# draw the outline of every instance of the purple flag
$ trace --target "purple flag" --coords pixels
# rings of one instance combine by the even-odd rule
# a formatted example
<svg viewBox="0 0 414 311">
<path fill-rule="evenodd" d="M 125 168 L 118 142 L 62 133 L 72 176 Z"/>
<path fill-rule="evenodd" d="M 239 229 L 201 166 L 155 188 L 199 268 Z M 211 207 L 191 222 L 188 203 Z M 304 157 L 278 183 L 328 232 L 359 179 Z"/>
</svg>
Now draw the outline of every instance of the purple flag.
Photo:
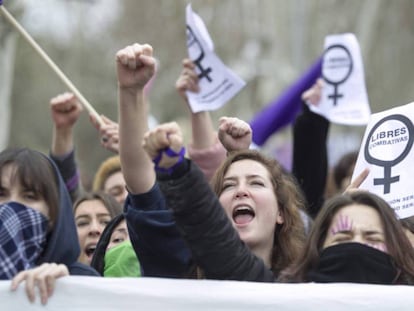
<svg viewBox="0 0 414 311">
<path fill-rule="evenodd" d="M 3 3 L 3 2 L 4 1 L 0 0 L 0 5 L 4 4 Z"/>
<path fill-rule="evenodd" d="M 282 93 L 282 95 L 270 103 L 251 120 L 250 125 L 253 131 L 253 142 L 260 146 L 264 144 L 269 137 L 281 128 L 293 122 L 296 116 L 300 112 L 301 106 L 301 97 L 302 93 L 311 87 L 321 75 L 322 57 L 320 57 L 295 83 Z"/>
</svg>

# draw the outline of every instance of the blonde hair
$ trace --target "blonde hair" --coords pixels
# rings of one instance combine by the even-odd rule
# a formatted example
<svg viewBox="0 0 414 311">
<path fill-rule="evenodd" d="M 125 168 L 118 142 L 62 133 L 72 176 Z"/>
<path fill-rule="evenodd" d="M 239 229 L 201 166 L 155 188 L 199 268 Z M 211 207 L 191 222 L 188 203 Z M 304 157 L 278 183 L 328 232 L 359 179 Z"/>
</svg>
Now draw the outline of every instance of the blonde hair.
<svg viewBox="0 0 414 311">
<path fill-rule="evenodd" d="M 110 157 L 103 162 L 102 162 L 95 175 L 93 182 L 93 188 L 92 186 L 93 191 L 100 191 L 104 190 L 104 185 L 109 176 L 110 176 L 117 172 L 121 171 L 121 164 L 119 155 L 114 156 Z"/>
</svg>

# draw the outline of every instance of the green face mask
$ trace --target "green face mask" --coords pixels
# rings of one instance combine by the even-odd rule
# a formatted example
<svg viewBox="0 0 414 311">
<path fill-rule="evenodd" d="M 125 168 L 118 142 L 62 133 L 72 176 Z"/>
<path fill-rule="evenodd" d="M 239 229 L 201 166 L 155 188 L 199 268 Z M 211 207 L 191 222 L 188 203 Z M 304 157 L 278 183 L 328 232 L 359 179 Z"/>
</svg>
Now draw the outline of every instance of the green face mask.
<svg viewBox="0 0 414 311">
<path fill-rule="evenodd" d="M 134 250 L 130 241 L 125 241 L 107 251 L 104 258 L 105 263 L 104 272 L 104 277 L 137 277 L 141 276 L 140 267 L 139 262 Z"/>
</svg>

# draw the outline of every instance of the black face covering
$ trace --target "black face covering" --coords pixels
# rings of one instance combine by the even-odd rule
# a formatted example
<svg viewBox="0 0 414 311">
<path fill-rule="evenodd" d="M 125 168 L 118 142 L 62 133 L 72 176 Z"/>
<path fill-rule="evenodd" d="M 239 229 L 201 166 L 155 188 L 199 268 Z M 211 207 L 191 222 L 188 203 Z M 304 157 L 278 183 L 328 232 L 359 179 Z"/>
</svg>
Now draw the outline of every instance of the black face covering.
<svg viewBox="0 0 414 311">
<path fill-rule="evenodd" d="M 358 243 L 346 243 L 328 247 L 321 252 L 320 260 L 317 266 L 308 273 L 308 281 L 323 283 L 338 282 L 366 283 L 375 284 L 392 284 L 396 279 L 398 275 L 398 271 L 393 265 L 391 256 L 386 253 L 369 246 Z"/>
</svg>

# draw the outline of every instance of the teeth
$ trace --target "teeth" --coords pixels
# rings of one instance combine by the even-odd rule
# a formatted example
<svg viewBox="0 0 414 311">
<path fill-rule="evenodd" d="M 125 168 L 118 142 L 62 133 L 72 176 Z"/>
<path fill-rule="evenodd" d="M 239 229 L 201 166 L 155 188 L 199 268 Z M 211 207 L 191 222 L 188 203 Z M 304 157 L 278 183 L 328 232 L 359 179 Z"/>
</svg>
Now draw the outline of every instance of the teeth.
<svg viewBox="0 0 414 311">
<path fill-rule="evenodd" d="M 237 206 L 233 211 L 233 218 L 237 216 L 238 215 L 245 214 L 249 214 L 254 216 L 255 214 L 254 210 L 249 206 L 245 205 L 241 206 Z"/>
<path fill-rule="evenodd" d="M 239 206 L 235 208 L 235 211 L 246 210 L 252 210 L 252 208 L 248 206 Z"/>
</svg>

